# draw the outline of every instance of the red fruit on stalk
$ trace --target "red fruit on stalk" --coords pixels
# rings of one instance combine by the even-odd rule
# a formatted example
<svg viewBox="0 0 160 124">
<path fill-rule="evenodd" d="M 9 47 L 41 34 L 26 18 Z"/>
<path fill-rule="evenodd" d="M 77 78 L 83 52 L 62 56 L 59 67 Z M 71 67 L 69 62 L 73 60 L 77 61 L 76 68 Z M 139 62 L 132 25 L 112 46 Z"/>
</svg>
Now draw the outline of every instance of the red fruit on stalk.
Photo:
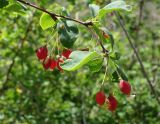
<svg viewBox="0 0 160 124">
<path fill-rule="evenodd" d="M 127 94 L 125 95 L 130 95 L 131 89 L 131 85 L 129 84 L 130 83 L 124 80 L 121 80 L 119 83 L 119 87 L 122 93 Z"/>
<path fill-rule="evenodd" d="M 57 61 L 53 59 L 51 59 L 50 68 L 52 70 L 57 67 Z"/>
<path fill-rule="evenodd" d="M 62 52 L 62 56 L 64 56 L 67 60 L 69 57 L 69 55 L 73 52 L 69 49 L 66 50 Z"/>
<path fill-rule="evenodd" d="M 46 59 L 46 58 L 48 54 L 48 50 L 46 46 L 43 46 L 41 47 L 36 50 L 36 54 L 39 60 L 43 60 Z"/>
<path fill-rule="evenodd" d="M 52 59 L 51 58 L 47 58 L 47 59 L 43 61 L 43 65 L 44 69 L 47 69 L 45 70 L 49 69 L 50 65 L 51 65 Z"/>
<path fill-rule="evenodd" d="M 116 110 L 118 103 L 116 99 L 113 95 L 109 95 L 108 99 L 107 97 L 108 102 L 107 100 L 108 105 L 108 109 L 113 112 L 114 111 Z"/>
<path fill-rule="evenodd" d="M 57 61 L 53 60 L 55 59 L 49 58 L 47 59 L 43 62 L 43 66 L 45 70 L 46 68 L 46 70 L 50 68 L 52 71 L 56 66 L 57 68 Z"/>
<path fill-rule="evenodd" d="M 100 91 L 96 93 L 96 103 L 100 105 L 103 105 L 105 103 L 105 99 L 106 99 L 105 95 L 103 91 Z"/>
</svg>

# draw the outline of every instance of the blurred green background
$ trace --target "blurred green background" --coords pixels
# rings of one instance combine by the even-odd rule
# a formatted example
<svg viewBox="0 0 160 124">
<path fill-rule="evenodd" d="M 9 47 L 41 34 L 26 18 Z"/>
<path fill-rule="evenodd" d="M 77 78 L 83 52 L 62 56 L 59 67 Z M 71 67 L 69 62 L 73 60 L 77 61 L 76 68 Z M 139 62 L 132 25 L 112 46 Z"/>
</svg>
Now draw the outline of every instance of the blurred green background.
<svg viewBox="0 0 160 124">
<path fill-rule="evenodd" d="M 121 57 L 119 63 L 127 75 L 132 86 L 132 95 L 126 98 L 126 97 L 118 93 L 118 82 L 110 85 L 110 82 L 105 82 L 105 89 L 107 95 L 108 93 L 108 89 L 112 88 L 118 100 L 118 109 L 113 113 L 96 105 L 95 98 L 95 93 L 99 90 L 99 86 L 102 81 L 105 70 L 105 66 L 97 73 L 91 73 L 87 67 L 84 67 L 78 71 L 61 73 L 57 70 L 51 71 L 45 71 L 35 55 L 35 50 L 50 40 L 51 44 L 55 42 L 57 38 L 53 37 L 52 29 L 44 31 L 41 28 L 39 24 L 39 19 L 42 13 L 41 12 L 29 7 L 25 7 L 25 13 L 18 15 L 14 13 L 0 10 L 0 124 L 160 124 L 160 107 L 155 98 L 151 93 L 150 87 L 143 76 L 140 67 L 134 54 L 118 22 L 116 17 L 112 14 L 107 15 L 103 23 L 113 34 L 115 41 L 115 47 L 117 51 L 121 53 Z M 139 52 L 147 72 L 159 97 L 160 95 L 160 0 L 144 0 L 144 3 L 140 2 L 143 0 L 126 0 L 127 4 L 132 5 L 134 9 L 130 12 L 120 12 L 124 19 L 125 26 L 133 40 L 135 45 Z M 83 20 L 89 19 L 91 15 L 88 5 L 94 3 L 103 7 L 110 1 L 104 0 L 31 0 L 29 1 L 37 4 L 37 5 L 56 12 L 55 6 L 58 4 L 65 7 L 70 12 L 71 17 Z M 95 40 L 91 35 L 83 26 L 78 25 L 80 32 L 79 37 L 74 46 L 74 49 L 84 48 L 88 47 L 93 49 L 96 44 Z"/>
</svg>

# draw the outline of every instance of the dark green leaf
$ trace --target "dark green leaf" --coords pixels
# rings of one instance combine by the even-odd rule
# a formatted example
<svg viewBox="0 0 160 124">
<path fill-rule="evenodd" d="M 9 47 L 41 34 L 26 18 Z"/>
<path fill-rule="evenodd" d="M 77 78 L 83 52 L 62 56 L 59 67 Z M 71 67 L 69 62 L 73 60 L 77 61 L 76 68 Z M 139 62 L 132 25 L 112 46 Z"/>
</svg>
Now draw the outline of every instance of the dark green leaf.
<svg viewBox="0 0 160 124">
<path fill-rule="evenodd" d="M 71 48 L 74 44 L 78 36 L 78 34 L 79 32 L 77 27 L 73 21 L 69 21 L 69 20 L 67 21 L 63 21 L 58 23 L 57 28 L 58 28 L 58 32 L 60 40 L 60 41 L 64 47 Z"/>
<path fill-rule="evenodd" d="M 117 65 L 117 71 L 119 75 L 119 77 L 120 75 L 122 79 L 128 81 L 128 79 L 126 75 L 122 69 Z"/>
<path fill-rule="evenodd" d="M 0 8 L 2 8 L 8 5 L 10 3 L 6 0 L 0 0 Z"/>
<path fill-rule="evenodd" d="M 119 82 L 119 77 L 117 72 L 116 70 L 113 74 L 112 72 L 112 82 Z"/>
</svg>

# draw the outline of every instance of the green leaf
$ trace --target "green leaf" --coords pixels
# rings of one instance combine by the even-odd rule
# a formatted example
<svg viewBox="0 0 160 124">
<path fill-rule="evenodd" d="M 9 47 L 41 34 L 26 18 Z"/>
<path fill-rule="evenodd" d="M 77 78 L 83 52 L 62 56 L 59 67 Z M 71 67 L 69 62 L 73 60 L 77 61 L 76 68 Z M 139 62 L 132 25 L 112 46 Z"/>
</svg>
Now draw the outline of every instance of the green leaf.
<svg viewBox="0 0 160 124">
<path fill-rule="evenodd" d="M 18 14 L 24 15 L 25 13 L 23 9 L 23 6 L 18 3 L 11 3 L 13 4 L 9 4 L 5 9 L 7 11 L 10 13 L 10 12 L 14 12 Z"/>
<path fill-rule="evenodd" d="M 94 17 L 98 14 L 100 7 L 98 5 L 94 4 L 89 4 L 89 7 L 92 13 L 93 17 Z"/>
<path fill-rule="evenodd" d="M 10 4 L 11 3 L 15 3 L 17 1 L 15 0 L 8 0 Z"/>
<path fill-rule="evenodd" d="M 117 72 L 116 70 L 113 74 L 112 72 L 112 82 L 119 82 L 119 77 Z"/>
<path fill-rule="evenodd" d="M 60 41 L 64 47 L 71 48 L 74 44 L 78 36 L 78 34 L 79 32 L 77 27 L 73 21 L 69 21 L 69 20 L 67 21 L 63 20 L 63 21 L 58 23 L 57 26 L 59 36 L 60 40 Z"/>
<path fill-rule="evenodd" d="M 109 55 L 111 59 L 115 60 L 119 60 L 120 58 L 120 53 L 118 52 L 110 52 Z"/>
<path fill-rule="evenodd" d="M 93 72 L 97 72 L 102 68 L 103 62 L 103 57 L 100 55 L 98 56 L 93 59 L 88 63 L 89 69 Z"/>
<path fill-rule="evenodd" d="M 95 17 L 99 19 L 104 17 L 107 13 L 115 11 L 119 11 L 123 10 L 127 11 L 131 11 L 132 7 L 131 6 L 126 4 L 125 1 L 121 0 L 117 0 L 117 1 L 112 2 L 104 7 L 105 8 L 100 9 L 100 10 L 97 16 Z"/>
<path fill-rule="evenodd" d="M 122 79 L 128 81 L 128 79 L 126 75 L 122 69 L 117 65 L 116 64 L 117 68 L 117 71 L 119 75 L 119 77 L 120 75 Z"/>
<path fill-rule="evenodd" d="M 69 16 L 69 14 L 66 9 L 67 8 L 62 7 L 61 14 L 61 15 L 65 16 Z"/>
<path fill-rule="evenodd" d="M 85 51 L 73 51 L 70 56 L 70 59 L 66 60 L 62 66 L 61 64 L 62 69 L 68 71 L 74 71 L 80 68 L 84 65 L 86 64 L 94 58 L 100 55 L 95 51 L 91 52 Z"/>
<path fill-rule="evenodd" d="M 0 8 L 2 8 L 8 5 L 10 3 L 6 0 L 0 0 Z"/>
<path fill-rule="evenodd" d="M 54 26 L 56 23 L 55 19 L 54 21 L 53 19 L 49 14 L 45 13 L 43 13 L 40 18 L 40 26 L 41 26 L 43 30 L 45 30 L 49 28 Z"/>
</svg>

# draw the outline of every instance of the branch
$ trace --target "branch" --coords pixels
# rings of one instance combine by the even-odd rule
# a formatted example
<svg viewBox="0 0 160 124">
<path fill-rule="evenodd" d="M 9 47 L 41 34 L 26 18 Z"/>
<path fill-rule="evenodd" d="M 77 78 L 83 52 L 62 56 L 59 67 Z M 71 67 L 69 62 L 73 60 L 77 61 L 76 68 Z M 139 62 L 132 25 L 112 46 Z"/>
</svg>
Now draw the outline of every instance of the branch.
<svg viewBox="0 0 160 124">
<path fill-rule="evenodd" d="M 140 0 L 139 7 L 139 13 L 138 20 L 137 24 L 135 28 L 136 28 L 136 34 L 135 38 L 138 38 L 139 37 L 139 33 L 141 25 L 143 14 L 143 12 L 144 0 Z M 138 47 L 136 44 L 134 45 L 137 47 Z"/>
<path fill-rule="evenodd" d="M 144 0 L 140 0 L 139 9 L 139 16 L 138 25 L 137 25 L 139 29 L 139 25 L 140 26 L 143 14 L 143 12 Z"/>
<path fill-rule="evenodd" d="M 119 13 L 115 12 L 116 18 L 117 16 L 118 21 L 124 32 L 127 38 L 129 43 L 132 48 L 137 59 L 139 63 L 142 73 L 144 77 L 147 81 L 149 85 L 152 92 L 152 95 L 153 93 L 158 103 L 159 104 L 160 104 L 160 100 L 159 100 L 156 92 L 152 84 L 152 83 L 149 78 L 145 69 L 142 61 L 137 50 L 134 45 L 133 42 L 130 37 L 122 22 L 123 20 L 121 17 L 120 19 L 121 15 Z"/>
<path fill-rule="evenodd" d="M 85 22 L 78 20 L 68 17 L 61 15 L 51 12 L 48 11 L 42 8 L 38 7 L 38 6 L 22 0 L 16 0 L 19 2 L 34 8 L 41 11 L 46 13 L 50 15 L 53 19 L 53 20 L 57 20 L 57 17 L 63 18 L 64 19 L 73 21 L 83 25 L 87 27 L 90 26 L 94 25 L 93 24 L 93 23 L 94 22 L 90 21 Z"/>
<path fill-rule="evenodd" d="M 89 26 L 93 26 L 94 25 L 92 21 L 87 21 L 85 22 L 78 20 L 68 17 L 61 15 L 55 14 L 57 13 L 50 12 L 42 8 L 38 7 L 38 6 L 22 0 L 16 0 L 19 2 L 34 8 L 39 10 L 48 14 L 52 17 L 53 20 L 57 20 L 57 17 L 63 18 L 64 19 L 73 21 L 85 26 L 89 29 Z M 107 51 L 104 46 L 100 40 L 98 38 L 98 41 L 101 47 L 102 47 L 103 53 L 107 54 L 106 55 L 107 57 L 108 53 L 108 49 Z"/>
</svg>

